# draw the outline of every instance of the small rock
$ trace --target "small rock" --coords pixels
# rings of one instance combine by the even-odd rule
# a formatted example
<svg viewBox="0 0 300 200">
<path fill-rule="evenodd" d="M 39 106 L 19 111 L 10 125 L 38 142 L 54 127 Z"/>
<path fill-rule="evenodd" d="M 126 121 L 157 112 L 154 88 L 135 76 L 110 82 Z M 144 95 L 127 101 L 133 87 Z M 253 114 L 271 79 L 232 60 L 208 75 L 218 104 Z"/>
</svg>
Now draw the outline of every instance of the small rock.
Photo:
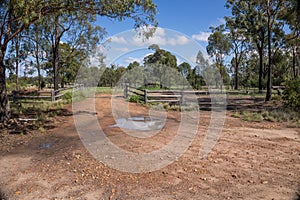
<svg viewBox="0 0 300 200">
<path fill-rule="evenodd" d="M 262 184 L 267 184 L 269 182 L 267 181 L 262 181 Z"/>
<path fill-rule="evenodd" d="M 237 174 L 232 174 L 233 179 L 234 178 L 238 178 Z"/>
</svg>

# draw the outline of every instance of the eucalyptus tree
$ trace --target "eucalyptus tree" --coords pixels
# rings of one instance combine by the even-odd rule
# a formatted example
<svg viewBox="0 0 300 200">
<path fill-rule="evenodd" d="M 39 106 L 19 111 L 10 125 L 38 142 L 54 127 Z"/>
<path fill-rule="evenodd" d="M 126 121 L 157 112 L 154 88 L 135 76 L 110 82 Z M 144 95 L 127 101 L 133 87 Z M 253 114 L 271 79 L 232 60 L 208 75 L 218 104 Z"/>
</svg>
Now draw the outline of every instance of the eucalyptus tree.
<svg viewBox="0 0 300 200">
<path fill-rule="evenodd" d="M 232 17 L 231 18 L 231 27 L 241 30 L 244 34 L 244 36 L 249 37 L 250 43 L 254 45 L 257 50 L 259 57 L 259 65 L 258 63 L 259 72 L 258 87 L 260 92 L 262 92 L 263 86 L 263 80 L 264 54 L 266 46 L 267 38 L 267 26 L 266 28 L 267 21 L 261 6 L 258 2 L 262 2 L 262 0 L 255 1 L 241 0 L 227 0 L 226 7 L 231 10 Z"/>
<path fill-rule="evenodd" d="M 228 84 L 229 82 L 229 76 L 226 69 L 225 64 L 225 56 L 228 55 L 232 46 L 232 43 L 230 42 L 230 38 L 228 33 L 226 33 L 225 25 L 223 24 L 217 27 L 210 27 L 210 28 L 212 32 L 208 38 L 208 44 L 206 48 L 207 52 L 213 59 L 215 63 L 217 69 L 218 69 L 224 84 Z M 217 86 L 221 84 L 219 82 L 222 80 L 216 80 Z"/>
<path fill-rule="evenodd" d="M 58 12 L 53 15 L 46 17 L 47 24 L 45 27 L 45 35 L 44 37 L 48 39 L 49 47 L 50 45 L 49 61 L 52 65 L 53 71 L 53 76 L 54 90 L 58 90 L 60 79 L 60 68 L 59 63 L 60 59 L 59 52 L 61 43 L 66 43 L 71 47 L 69 52 L 69 56 L 65 58 L 76 56 L 76 51 L 88 52 L 95 48 L 98 43 L 99 43 L 100 39 L 105 33 L 99 26 L 94 27 L 90 24 L 95 21 L 97 17 L 92 14 L 87 13 L 83 12 L 71 11 L 73 12 L 68 11 L 66 12 Z"/>
<path fill-rule="evenodd" d="M 171 71 L 172 69 L 175 70 L 177 69 L 177 59 L 175 55 L 174 55 L 170 52 L 159 48 L 159 46 L 155 44 L 149 46 L 149 49 L 151 49 L 155 51 L 154 53 L 149 55 L 144 58 L 144 64 L 147 72 L 147 68 L 150 72 L 151 76 L 156 78 L 160 85 L 160 88 L 163 88 L 163 83 L 165 83 L 165 86 L 170 85 L 170 82 L 172 78 L 173 73 Z"/>
<path fill-rule="evenodd" d="M 152 0 L 146 0 L 142 1 L 138 0 L 118 1 L 103 0 L 97 1 L 88 0 L 83 2 L 78 0 L 70 1 L 55 0 L 51 1 L 35 0 L 4 0 L 0 2 L 0 84 L 0 121 L 5 121 L 9 119 L 10 115 L 10 109 L 7 92 L 6 83 L 6 71 L 7 67 L 4 63 L 7 49 L 12 40 L 16 37 L 23 31 L 29 27 L 35 22 L 40 19 L 54 19 L 53 22 L 57 22 L 58 17 L 61 14 L 68 15 L 75 12 L 90 15 L 96 15 L 110 18 L 122 21 L 127 18 L 133 19 L 135 23 L 133 27 L 138 28 L 149 24 L 155 26 L 157 23 L 155 19 L 156 7 Z M 54 35 L 53 42 L 58 42 L 57 38 L 54 37 L 60 37 L 60 33 Z M 58 50 L 57 44 L 53 50 L 53 57 Z M 57 30 L 61 28 L 58 23 L 55 24 Z M 57 58 L 53 58 L 53 63 L 57 62 Z"/>
<path fill-rule="evenodd" d="M 204 73 L 203 73 L 208 66 L 209 68 L 209 63 L 207 59 L 204 56 L 201 50 L 199 50 L 196 57 L 196 65 L 193 70 L 191 70 L 188 76 L 188 79 L 191 84 L 192 84 L 193 88 L 198 89 L 200 89 L 200 86 L 207 84 L 206 85 L 210 84 L 204 81 Z"/>
<path fill-rule="evenodd" d="M 232 20 L 234 28 L 240 29 L 249 37 L 251 42 L 256 45 L 259 56 L 259 90 L 262 91 L 262 80 L 263 62 L 263 58 L 264 52 L 267 52 L 268 63 L 267 74 L 267 91 L 265 100 L 268 101 L 271 99 L 272 89 L 272 72 L 274 63 L 272 62 L 272 58 L 276 52 L 282 47 L 284 34 L 283 30 L 284 24 L 280 17 L 284 12 L 285 9 L 290 6 L 289 0 L 259 0 L 255 1 L 239 0 L 227 0 L 226 7 L 231 8 L 232 12 Z"/>
<path fill-rule="evenodd" d="M 285 42 L 286 52 L 291 54 L 287 56 L 291 56 L 291 60 L 292 74 L 293 78 L 296 79 L 299 77 L 300 69 L 300 51 L 299 47 L 300 43 L 300 1 L 296 0 L 290 0 L 286 3 L 288 4 L 284 10 L 283 9 L 283 14 L 279 16 L 282 20 L 284 20 L 289 29 L 289 33 L 287 34 L 285 38 Z"/>
<path fill-rule="evenodd" d="M 8 49 L 8 54 L 5 59 L 5 61 L 4 61 L 7 67 L 11 74 L 14 74 L 15 89 L 18 90 L 19 88 L 19 78 L 20 64 L 22 64 L 22 62 L 27 56 L 25 52 L 26 48 L 24 45 L 24 42 L 22 42 L 22 39 L 20 35 L 19 35 L 13 39 L 9 48 Z"/>
<path fill-rule="evenodd" d="M 280 48 L 282 47 L 284 34 L 283 29 L 284 25 L 283 21 L 280 20 L 279 16 L 283 14 L 284 9 L 289 5 L 287 0 L 268 0 L 262 2 L 262 8 L 265 10 L 267 19 L 267 32 L 268 54 L 268 72 L 267 91 L 265 100 L 270 101 L 272 97 L 272 81 L 273 65 L 274 65 L 273 61 L 273 57 Z"/>
<path fill-rule="evenodd" d="M 127 71 L 125 77 L 126 80 L 123 80 L 127 83 L 134 86 L 134 87 L 138 87 L 144 84 L 144 81 L 146 85 L 147 84 L 145 79 L 147 79 L 147 74 L 146 76 L 145 71 L 143 67 L 139 62 L 136 61 L 132 62 L 127 66 Z"/>
<path fill-rule="evenodd" d="M 233 19 L 229 17 L 225 17 L 226 22 L 226 26 L 229 32 L 228 34 L 230 39 L 231 44 L 231 50 L 230 50 L 233 54 L 232 60 L 231 62 L 233 66 L 234 70 L 234 89 L 238 91 L 239 85 L 239 75 L 240 67 L 239 67 L 244 60 L 245 62 L 245 55 L 248 48 L 248 40 L 247 36 L 243 30 L 236 28 L 234 23 L 234 19 Z"/>
<path fill-rule="evenodd" d="M 70 83 L 74 83 L 75 81 L 76 75 L 81 65 L 82 61 L 86 56 L 85 57 L 85 52 L 81 51 L 72 47 L 69 44 L 65 43 L 61 43 L 59 49 L 59 56 L 60 58 L 58 64 L 59 68 L 60 82 L 62 88 L 65 84 Z"/>
<path fill-rule="evenodd" d="M 31 60 L 31 65 L 35 67 L 37 72 L 38 80 L 38 88 L 40 91 L 42 83 L 43 80 L 41 72 L 43 67 L 47 61 L 46 59 L 49 51 L 49 46 L 44 36 L 45 29 L 44 28 L 45 24 L 43 24 L 43 20 L 37 20 L 30 26 L 22 32 L 22 36 L 21 37 L 25 43 L 25 44 L 27 48 L 27 60 Z"/>
<path fill-rule="evenodd" d="M 182 87 L 184 88 L 186 81 L 185 81 L 190 73 L 191 73 L 191 65 L 189 63 L 185 62 L 181 63 L 178 67 L 178 70 L 181 76 L 180 76 L 182 79 Z"/>
</svg>

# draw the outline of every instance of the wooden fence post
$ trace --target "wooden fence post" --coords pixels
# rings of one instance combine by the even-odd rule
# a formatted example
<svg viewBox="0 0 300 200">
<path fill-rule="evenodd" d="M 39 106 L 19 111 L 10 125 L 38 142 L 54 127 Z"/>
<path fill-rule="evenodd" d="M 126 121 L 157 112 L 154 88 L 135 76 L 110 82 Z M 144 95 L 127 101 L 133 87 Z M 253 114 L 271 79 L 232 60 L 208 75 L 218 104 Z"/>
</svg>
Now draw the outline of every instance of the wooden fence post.
<svg viewBox="0 0 300 200">
<path fill-rule="evenodd" d="M 144 99 L 146 105 L 148 103 L 147 94 L 147 89 L 145 89 L 144 92 Z"/>
<path fill-rule="evenodd" d="M 180 104 L 184 103 L 183 102 L 183 97 L 184 93 L 183 90 L 180 90 Z"/>
<path fill-rule="evenodd" d="M 53 89 L 51 92 L 51 96 L 52 102 L 55 101 L 55 91 Z"/>
<path fill-rule="evenodd" d="M 124 98 L 127 99 L 128 97 L 128 87 L 129 87 L 128 83 L 125 84 L 124 93 Z"/>
</svg>

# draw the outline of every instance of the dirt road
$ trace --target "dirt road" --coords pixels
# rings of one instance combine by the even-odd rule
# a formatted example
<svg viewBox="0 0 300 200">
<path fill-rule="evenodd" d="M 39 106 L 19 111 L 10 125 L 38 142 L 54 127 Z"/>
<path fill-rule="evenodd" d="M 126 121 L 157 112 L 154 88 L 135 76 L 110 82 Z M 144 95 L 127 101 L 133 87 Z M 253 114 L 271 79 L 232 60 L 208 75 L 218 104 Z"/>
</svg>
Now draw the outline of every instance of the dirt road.
<svg viewBox="0 0 300 200">
<path fill-rule="evenodd" d="M 223 130 L 216 145 L 208 156 L 204 160 L 198 157 L 199 149 L 207 131 L 211 115 L 210 111 L 200 111 L 200 121 L 197 134 L 191 145 L 183 155 L 170 165 L 156 171 L 144 173 L 135 173 L 121 172 L 106 165 L 94 158 L 84 146 L 77 133 L 74 123 L 73 116 L 61 116 L 56 119 L 55 128 L 43 132 L 38 131 L 25 135 L 11 135 L 3 133 L 0 137 L 0 187 L 2 199 L 101 199 L 197 199 L 293 199 L 299 198 L 300 168 L 300 131 L 294 128 L 287 128 L 286 124 L 266 122 L 256 123 L 244 122 L 239 119 L 231 117 L 232 113 L 228 112 Z M 111 97 L 106 95 L 98 95 L 96 99 L 96 113 L 89 113 L 95 115 L 106 135 L 112 143 L 127 151 L 138 152 L 149 152 L 157 150 L 170 142 L 175 135 L 181 120 L 179 112 L 171 111 L 167 113 L 167 120 L 163 129 L 154 136 L 146 139 L 136 138 L 124 133 L 120 128 L 112 127 L 115 122 L 111 109 Z M 132 115 L 147 115 L 148 111 L 145 107 L 130 103 L 129 107 Z M 118 99 L 121 107 L 124 103 L 124 99 Z M 71 111 L 71 105 L 66 108 Z"/>
</svg>

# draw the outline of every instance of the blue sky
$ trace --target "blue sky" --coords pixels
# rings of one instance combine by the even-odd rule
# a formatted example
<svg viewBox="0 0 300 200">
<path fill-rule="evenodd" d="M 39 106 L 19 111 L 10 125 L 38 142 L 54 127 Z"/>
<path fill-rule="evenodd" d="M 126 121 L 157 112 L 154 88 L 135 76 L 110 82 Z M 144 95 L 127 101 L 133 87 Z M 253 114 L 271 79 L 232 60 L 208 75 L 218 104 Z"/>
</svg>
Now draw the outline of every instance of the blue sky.
<svg viewBox="0 0 300 200">
<path fill-rule="evenodd" d="M 181 32 L 189 36 L 202 32 L 209 31 L 209 27 L 218 25 L 223 22 L 223 16 L 230 15 L 230 11 L 224 7 L 226 0 L 214 0 L 210 1 L 196 0 L 153 0 L 157 6 L 157 10 L 158 12 L 156 16 L 159 24 L 159 27 L 171 29 Z M 109 35 L 113 35 L 133 28 L 133 20 L 127 20 L 120 22 L 101 18 L 97 21 L 98 25 L 105 27 Z"/>
<path fill-rule="evenodd" d="M 184 36 L 195 41 L 205 49 L 207 42 L 207 38 L 209 34 L 209 26 L 216 26 L 224 22 L 224 16 L 230 15 L 230 11 L 224 7 L 226 0 L 215 0 L 211 1 L 195 0 L 153 0 L 157 6 L 157 19 L 160 27 L 163 28 L 158 30 L 158 43 L 167 36 L 168 36 L 168 45 L 164 46 L 164 48 L 172 52 L 176 45 L 171 43 L 170 40 L 174 41 L 179 38 L 184 41 L 177 41 L 177 46 L 182 44 L 186 40 Z M 115 42 L 122 43 L 122 46 L 117 47 L 124 50 L 122 55 L 118 55 L 123 59 L 114 62 L 121 65 L 127 65 L 131 61 L 135 60 L 140 61 L 142 57 L 152 52 L 145 50 L 129 48 L 131 50 L 126 52 L 127 46 L 128 45 L 125 41 L 129 36 L 124 31 L 132 30 L 134 23 L 132 20 L 127 20 L 120 22 L 103 18 L 97 20 L 97 25 L 105 27 L 109 37 L 113 37 Z M 177 36 L 176 31 L 182 34 L 181 36 Z M 179 63 L 183 61 L 183 60 L 179 58 Z M 164 31 L 165 28 L 171 31 Z M 152 41 L 157 42 L 154 38 Z M 164 33 L 168 32 L 168 35 Z M 149 46 L 149 44 L 144 44 Z"/>
</svg>

